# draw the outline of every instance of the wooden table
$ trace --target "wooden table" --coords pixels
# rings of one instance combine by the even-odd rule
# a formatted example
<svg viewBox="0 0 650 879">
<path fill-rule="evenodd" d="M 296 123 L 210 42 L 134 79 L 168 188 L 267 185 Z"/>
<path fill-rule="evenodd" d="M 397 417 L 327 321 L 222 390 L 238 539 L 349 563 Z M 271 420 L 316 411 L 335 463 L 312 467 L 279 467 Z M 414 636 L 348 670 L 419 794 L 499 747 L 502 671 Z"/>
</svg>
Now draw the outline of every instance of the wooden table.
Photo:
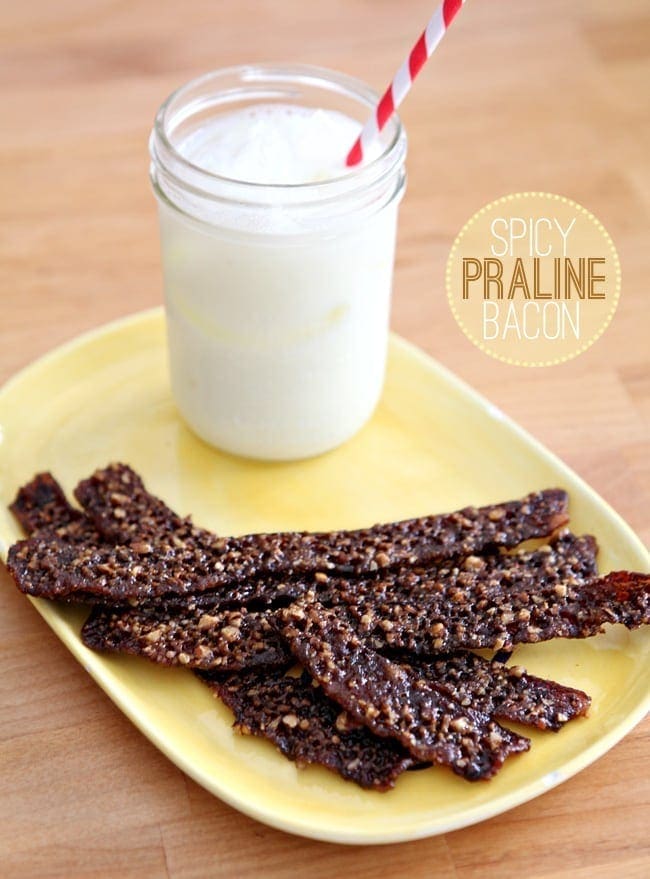
<svg viewBox="0 0 650 879">
<path fill-rule="evenodd" d="M 650 365 L 646 279 L 650 276 L 647 85 L 650 72 L 650 19 L 645 1 L 519 2 L 469 3 L 403 110 L 410 141 L 409 188 L 402 210 L 395 287 L 394 327 L 470 382 L 566 460 L 620 512 L 647 542 L 650 537 Z M 206 69 L 257 59 L 311 62 L 343 70 L 381 87 L 430 13 L 431 0 L 394 3 L 365 0 L 254 2 L 123 0 L 30 0 L 4 5 L 0 22 L 0 134 L 2 185 L 0 381 L 48 349 L 93 326 L 162 301 L 157 222 L 147 176 L 147 135 L 155 109 L 172 88 Z M 327 845 L 285 835 L 238 814 L 187 779 L 133 728 L 78 666 L 4 574 L 0 586 L 0 874 L 4 877 L 329 877 L 490 877 L 640 877 L 650 875 L 648 720 L 596 764 L 539 799 L 476 827 L 423 841 L 377 849 Z M 535 371 L 502 365 L 478 352 L 458 331 L 445 301 L 442 272 L 451 242 L 464 221 L 484 203 L 508 192 L 532 189 L 557 192 L 580 201 L 600 217 L 616 241 L 623 267 L 623 296 L 614 322 L 600 341 L 573 363 Z"/>
</svg>

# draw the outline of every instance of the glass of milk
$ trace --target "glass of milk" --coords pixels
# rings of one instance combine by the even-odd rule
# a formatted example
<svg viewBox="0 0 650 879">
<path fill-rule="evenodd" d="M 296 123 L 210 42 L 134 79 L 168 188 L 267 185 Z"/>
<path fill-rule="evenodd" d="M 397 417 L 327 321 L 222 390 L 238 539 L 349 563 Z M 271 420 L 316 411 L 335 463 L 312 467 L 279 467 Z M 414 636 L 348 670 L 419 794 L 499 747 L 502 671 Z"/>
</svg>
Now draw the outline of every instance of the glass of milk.
<svg viewBox="0 0 650 879">
<path fill-rule="evenodd" d="M 152 183 L 158 200 L 172 386 L 175 401 L 188 424 L 203 440 L 227 452 L 259 459 L 278 460 L 305 458 L 330 450 L 352 437 L 371 416 L 380 396 L 384 379 L 398 207 L 405 188 L 406 138 L 398 118 L 392 118 L 363 165 L 349 170 L 345 157 L 378 98 L 363 82 L 316 67 L 259 65 L 230 68 L 205 75 L 180 88 L 159 108 L 150 142 Z"/>
</svg>

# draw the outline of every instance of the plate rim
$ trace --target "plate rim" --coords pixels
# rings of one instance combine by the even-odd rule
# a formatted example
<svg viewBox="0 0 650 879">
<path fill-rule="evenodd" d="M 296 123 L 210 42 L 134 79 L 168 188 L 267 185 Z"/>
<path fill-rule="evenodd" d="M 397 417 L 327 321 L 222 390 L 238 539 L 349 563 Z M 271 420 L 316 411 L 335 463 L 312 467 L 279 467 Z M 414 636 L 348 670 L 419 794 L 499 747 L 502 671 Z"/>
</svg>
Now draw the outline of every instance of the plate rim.
<svg viewBox="0 0 650 879">
<path fill-rule="evenodd" d="M 650 712 L 650 686 L 644 698 L 611 729 L 553 773 L 531 781 L 486 803 L 470 807 L 450 820 L 418 820 L 417 825 L 392 831 L 380 830 L 381 835 L 345 828 L 333 831 L 312 824 L 299 816 L 287 819 L 219 785 L 219 781 L 205 776 L 185 756 L 184 752 L 167 743 L 165 735 L 130 703 L 127 686 L 124 692 L 103 655 L 89 650 L 58 616 L 52 603 L 27 596 L 29 601 L 64 645 L 109 698 L 143 735 L 183 772 L 205 789 L 231 807 L 262 823 L 284 832 L 319 841 L 349 845 L 384 845 L 432 837 L 477 824 L 524 804 L 565 782 L 596 761 L 625 737 Z M 590 502 L 603 508 L 637 550 L 648 556 L 645 545 L 619 513 L 578 474 L 538 440 L 469 384 L 416 345 L 391 332 L 390 344 L 405 353 L 427 372 L 440 375 L 456 395 L 469 400 L 488 417 L 495 417 L 529 446 L 535 455 L 549 463 L 562 479 L 579 486 Z M 18 385 L 52 361 L 63 357 L 95 339 L 107 336 L 135 324 L 164 318 L 164 307 L 159 306 L 120 317 L 75 336 L 43 354 L 11 376 L 0 388 L 0 403 Z M 2 544 L 0 554 L 5 562 L 7 548 Z"/>
</svg>

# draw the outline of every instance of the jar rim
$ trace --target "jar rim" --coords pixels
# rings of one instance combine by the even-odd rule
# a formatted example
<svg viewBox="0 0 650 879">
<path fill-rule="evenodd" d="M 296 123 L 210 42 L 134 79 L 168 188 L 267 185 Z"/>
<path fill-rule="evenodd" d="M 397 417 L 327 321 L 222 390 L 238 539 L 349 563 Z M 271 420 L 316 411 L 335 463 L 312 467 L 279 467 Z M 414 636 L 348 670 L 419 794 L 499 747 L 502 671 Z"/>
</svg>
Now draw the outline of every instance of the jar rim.
<svg viewBox="0 0 650 879">
<path fill-rule="evenodd" d="M 170 122 L 175 121 L 177 125 L 197 112 L 225 102 L 223 96 L 226 92 L 218 89 L 219 83 L 236 77 L 242 86 L 232 92 L 231 101 L 244 97 L 247 86 L 254 87 L 267 85 L 269 89 L 294 82 L 298 85 L 317 87 L 345 96 L 365 105 L 370 113 L 379 100 L 378 94 L 362 80 L 317 65 L 261 63 L 238 65 L 216 69 L 186 82 L 168 96 L 157 111 L 150 140 L 150 150 L 152 162 L 161 166 L 182 186 L 196 191 L 202 179 L 207 185 L 202 195 L 210 197 L 210 187 L 215 185 L 249 192 L 256 202 L 255 195 L 284 193 L 292 197 L 310 196 L 317 201 L 343 186 L 348 191 L 371 185 L 391 172 L 403 162 L 406 151 L 406 137 L 400 118 L 395 113 L 389 123 L 393 134 L 376 157 L 338 176 L 312 182 L 284 183 L 255 182 L 226 176 L 197 165 L 180 152 L 172 141 L 169 132 Z M 216 86 L 209 100 L 194 98 L 183 104 L 191 93 L 212 83 Z M 174 106 L 180 102 L 175 114 L 171 116 Z"/>
</svg>

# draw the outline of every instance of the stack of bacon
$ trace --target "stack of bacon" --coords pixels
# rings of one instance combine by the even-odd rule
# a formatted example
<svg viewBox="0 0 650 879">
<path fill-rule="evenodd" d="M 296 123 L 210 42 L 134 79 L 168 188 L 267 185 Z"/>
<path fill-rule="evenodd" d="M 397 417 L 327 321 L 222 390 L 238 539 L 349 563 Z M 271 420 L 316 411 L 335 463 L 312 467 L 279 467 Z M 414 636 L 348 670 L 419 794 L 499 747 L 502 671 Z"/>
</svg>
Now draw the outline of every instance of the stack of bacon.
<svg viewBox="0 0 650 879">
<path fill-rule="evenodd" d="M 595 539 L 566 531 L 568 498 L 560 489 L 533 493 L 520 500 L 352 531 L 321 533 L 284 533 L 222 538 L 192 524 L 147 492 L 139 476 L 126 465 L 113 464 L 80 483 L 74 492 L 82 510 L 72 507 L 52 475 L 42 473 L 20 491 L 11 509 L 30 536 L 10 548 L 8 566 L 20 590 L 32 596 L 94 605 L 81 633 L 84 643 L 93 649 L 137 654 L 159 664 L 191 667 L 233 711 L 239 731 L 266 737 L 298 764 L 319 763 L 366 788 L 388 790 L 403 770 L 424 764 L 444 764 L 467 780 L 493 777 L 509 755 L 529 749 L 528 738 L 499 724 L 498 718 L 553 731 L 587 712 L 591 699 L 584 693 L 505 664 L 512 646 L 560 637 L 581 638 L 600 633 L 607 622 L 634 628 L 649 622 L 650 575 L 623 572 L 597 576 Z M 531 537 L 548 540 L 536 549 L 515 549 Z M 482 648 L 498 651 L 491 661 L 471 651 Z"/>
</svg>

